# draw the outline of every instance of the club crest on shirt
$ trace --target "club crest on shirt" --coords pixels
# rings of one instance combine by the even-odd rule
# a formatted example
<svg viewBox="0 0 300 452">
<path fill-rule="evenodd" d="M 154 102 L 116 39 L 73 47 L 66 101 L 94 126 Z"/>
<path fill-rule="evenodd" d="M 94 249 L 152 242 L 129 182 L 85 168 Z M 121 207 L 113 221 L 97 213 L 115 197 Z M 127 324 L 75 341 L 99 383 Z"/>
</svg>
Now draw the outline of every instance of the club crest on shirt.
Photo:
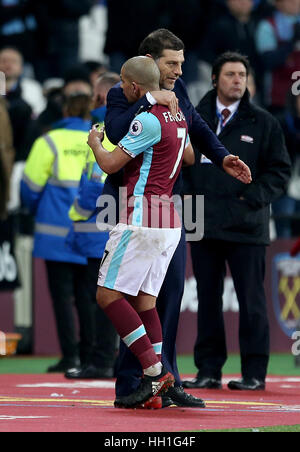
<svg viewBox="0 0 300 452">
<path fill-rule="evenodd" d="M 143 126 L 141 122 L 139 120 L 135 120 L 131 123 L 130 128 L 130 133 L 135 136 L 136 136 L 140 135 L 143 130 Z"/>
</svg>

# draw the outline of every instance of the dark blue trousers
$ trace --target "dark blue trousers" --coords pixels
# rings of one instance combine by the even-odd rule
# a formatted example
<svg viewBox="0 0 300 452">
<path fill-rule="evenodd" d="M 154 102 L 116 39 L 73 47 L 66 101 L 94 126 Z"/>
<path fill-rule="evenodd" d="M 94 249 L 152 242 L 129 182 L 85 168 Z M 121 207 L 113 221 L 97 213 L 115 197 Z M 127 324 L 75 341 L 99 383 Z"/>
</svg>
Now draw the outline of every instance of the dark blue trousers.
<svg viewBox="0 0 300 452">
<path fill-rule="evenodd" d="M 171 261 L 163 284 L 157 299 L 157 308 L 162 326 L 163 337 L 162 358 L 163 365 L 175 376 L 175 386 L 180 386 L 181 382 L 177 366 L 176 355 L 176 339 L 182 298 L 184 289 L 186 261 L 186 250 L 185 233 L 183 230 L 180 242 Z M 124 343 L 120 340 L 120 346 L 119 355 L 116 368 L 117 373 L 116 392 L 117 397 L 129 395 L 138 387 L 142 373 L 142 369 L 140 363 Z"/>
</svg>

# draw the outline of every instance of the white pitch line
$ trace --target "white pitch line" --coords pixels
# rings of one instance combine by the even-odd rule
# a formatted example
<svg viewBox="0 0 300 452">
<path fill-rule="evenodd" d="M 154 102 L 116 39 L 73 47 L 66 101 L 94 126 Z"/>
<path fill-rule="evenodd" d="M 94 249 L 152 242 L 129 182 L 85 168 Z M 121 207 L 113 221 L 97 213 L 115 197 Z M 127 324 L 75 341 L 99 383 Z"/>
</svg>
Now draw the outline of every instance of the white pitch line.
<svg viewBox="0 0 300 452">
<path fill-rule="evenodd" d="M 85 382 L 63 383 L 56 383 L 50 382 L 31 384 L 22 384 L 16 385 L 16 387 L 23 388 L 54 388 L 77 389 L 115 389 L 115 382 L 107 381 L 91 381 L 89 382 Z"/>
<path fill-rule="evenodd" d="M 21 420 L 27 419 L 31 419 L 29 420 L 36 419 L 43 419 L 50 418 L 50 416 L 22 416 L 4 415 L 0 415 L 0 421 L 3 420 L 16 420 L 23 419 Z"/>
</svg>

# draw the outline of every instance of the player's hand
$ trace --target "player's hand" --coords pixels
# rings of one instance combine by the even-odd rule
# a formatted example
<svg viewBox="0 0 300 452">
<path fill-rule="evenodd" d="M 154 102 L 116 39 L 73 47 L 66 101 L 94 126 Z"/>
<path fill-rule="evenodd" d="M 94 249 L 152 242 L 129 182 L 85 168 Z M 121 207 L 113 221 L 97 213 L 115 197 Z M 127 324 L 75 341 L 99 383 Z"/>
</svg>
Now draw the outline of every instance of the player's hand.
<svg viewBox="0 0 300 452">
<path fill-rule="evenodd" d="M 151 91 L 151 94 L 159 105 L 163 105 L 168 107 L 172 116 L 176 116 L 178 112 L 179 108 L 178 104 L 178 100 L 174 92 L 172 91 L 166 90 L 162 90 L 160 91 Z"/>
<path fill-rule="evenodd" d="M 226 172 L 233 177 L 246 184 L 250 184 L 252 182 L 252 178 L 250 168 L 241 160 L 240 160 L 238 156 L 236 156 L 230 154 L 230 155 L 226 156 L 223 161 L 223 167 L 225 171 Z"/>
<path fill-rule="evenodd" d="M 104 138 L 104 128 L 100 128 L 102 129 L 98 130 L 98 125 L 94 125 L 90 131 L 87 143 L 91 148 L 92 150 L 100 144 L 101 144 Z"/>
</svg>

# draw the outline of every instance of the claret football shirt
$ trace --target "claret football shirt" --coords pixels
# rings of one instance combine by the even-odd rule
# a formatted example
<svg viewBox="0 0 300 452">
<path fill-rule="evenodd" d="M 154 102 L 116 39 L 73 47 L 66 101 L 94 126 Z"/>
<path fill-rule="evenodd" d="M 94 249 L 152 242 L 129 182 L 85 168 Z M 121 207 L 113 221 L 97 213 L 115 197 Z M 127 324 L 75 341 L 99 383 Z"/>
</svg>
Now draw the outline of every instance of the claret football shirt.
<svg viewBox="0 0 300 452">
<path fill-rule="evenodd" d="M 174 208 L 174 203 L 172 197 L 172 190 L 181 168 L 184 151 L 189 143 L 188 130 L 185 118 L 181 110 L 174 118 L 166 106 L 156 105 L 148 111 L 140 114 L 132 121 L 128 134 L 119 142 L 119 147 L 133 158 L 124 168 L 124 187 L 122 195 L 122 207 L 120 222 L 136 226 L 166 228 L 181 227 L 180 219 Z"/>
</svg>

